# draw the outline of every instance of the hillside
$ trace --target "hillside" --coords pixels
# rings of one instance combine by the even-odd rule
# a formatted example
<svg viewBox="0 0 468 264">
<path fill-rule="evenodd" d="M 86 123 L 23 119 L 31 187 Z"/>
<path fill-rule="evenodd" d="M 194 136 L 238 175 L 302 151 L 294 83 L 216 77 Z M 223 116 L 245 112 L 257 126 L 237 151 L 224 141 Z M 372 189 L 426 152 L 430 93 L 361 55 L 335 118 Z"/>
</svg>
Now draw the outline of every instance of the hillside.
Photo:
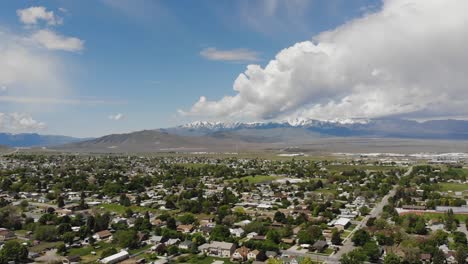
<svg viewBox="0 0 468 264">
<path fill-rule="evenodd" d="M 65 136 L 57 135 L 42 135 L 34 133 L 24 133 L 18 134 L 4 133 L 0 133 L 0 145 L 12 147 L 27 147 L 50 146 L 54 146 L 61 145 L 69 143 L 82 141 L 83 139 Z"/>
<path fill-rule="evenodd" d="M 58 150 L 93 152 L 167 152 L 178 151 L 187 152 L 220 151 L 238 148 L 247 149 L 254 146 L 229 139 L 219 139 L 214 137 L 204 136 L 194 136 L 192 137 L 170 134 L 162 130 L 146 130 L 123 134 L 115 134 L 109 135 L 95 139 L 76 143 L 67 144 L 54 148 Z"/>
</svg>

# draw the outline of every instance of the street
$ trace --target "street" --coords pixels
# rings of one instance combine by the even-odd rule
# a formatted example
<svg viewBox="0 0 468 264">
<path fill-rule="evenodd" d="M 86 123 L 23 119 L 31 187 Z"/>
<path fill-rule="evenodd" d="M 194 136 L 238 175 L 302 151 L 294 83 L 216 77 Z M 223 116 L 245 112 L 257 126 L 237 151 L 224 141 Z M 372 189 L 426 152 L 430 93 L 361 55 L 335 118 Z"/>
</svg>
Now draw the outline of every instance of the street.
<svg viewBox="0 0 468 264">
<path fill-rule="evenodd" d="M 378 217 L 383 211 L 384 206 L 388 204 L 389 199 L 395 195 L 398 185 L 395 185 L 389 193 L 383 197 L 381 201 L 375 205 L 370 214 L 363 218 L 360 222 L 347 238 L 342 242 L 343 244 L 338 252 L 331 256 L 326 260 L 326 263 L 339 263 L 341 256 L 352 251 L 355 248 L 351 240 L 353 234 L 367 223 L 368 219 L 372 217 Z M 413 167 L 410 167 L 406 173 L 402 176 L 407 176 L 411 174 Z"/>
</svg>

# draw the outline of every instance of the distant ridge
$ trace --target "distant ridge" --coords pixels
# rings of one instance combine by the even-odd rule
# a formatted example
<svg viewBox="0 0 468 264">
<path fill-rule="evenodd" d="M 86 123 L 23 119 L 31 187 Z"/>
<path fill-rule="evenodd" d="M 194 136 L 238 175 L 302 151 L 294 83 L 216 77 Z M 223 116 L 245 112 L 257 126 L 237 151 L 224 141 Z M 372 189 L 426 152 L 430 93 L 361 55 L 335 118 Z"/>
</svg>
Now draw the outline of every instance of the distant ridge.
<svg viewBox="0 0 468 264">
<path fill-rule="evenodd" d="M 113 134 L 90 140 L 66 144 L 52 148 L 56 150 L 83 152 L 207 152 L 213 152 L 265 151 L 265 150 L 326 152 L 330 151 L 341 152 L 365 151 L 382 152 L 386 151 L 397 152 L 422 152 L 427 151 L 468 152 L 468 121 L 452 120 L 441 120 L 421 122 L 398 119 L 373 119 L 356 121 L 352 120 L 330 121 L 306 120 L 296 120 L 292 122 L 240 123 L 205 122 L 196 122 L 166 129 L 146 130 L 122 134 Z"/>
<path fill-rule="evenodd" d="M 35 133 L 23 133 L 19 134 L 5 133 L 0 133 L 0 145 L 11 147 L 33 147 L 50 146 L 54 146 L 61 145 L 69 143 L 82 141 L 88 139 L 83 139 L 65 136 L 57 135 L 42 135 Z"/>
<path fill-rule="evenodd" d="M 289 121 L 258 123 L 233 123 L 211 122 L 203 122 L 199 121 L 171 128 L 165 129 L 170 133 L 181 135 L 208 135 L 221 132 L 228 132 L 244 130 L 261 130 L 266 137 L 269 129 L 287 128 L 292 129 L 305 129 L 318 135 L 324 136 L 345 137 L 369 137 L 392 138 L 432 139 L 464 140 L 468 139 L 468 121 L 462 120 L 434 120 L 422 122 L 402 119 L 348 119 L 324 121 L 309 119 L 298 119 Z"/>
<path fill-rule="evenodd" d="M 171 134 L 163 130 L 146 130 L 129 133 L 108 135 L 103 137 L 76 143 L 67 144 L 54 148 L 60 150 L 82 151 L 95 152 L 175 152 L 179 151 L 186 152 L 206 151 L 211 150 L 221 150 L 238 147 L 239 142 L 228 139 L 220 139 L 209 136 L 192 136 L 190 137 Z M 239 143 L 241 147 L 245 144 Z"/>
</svg>

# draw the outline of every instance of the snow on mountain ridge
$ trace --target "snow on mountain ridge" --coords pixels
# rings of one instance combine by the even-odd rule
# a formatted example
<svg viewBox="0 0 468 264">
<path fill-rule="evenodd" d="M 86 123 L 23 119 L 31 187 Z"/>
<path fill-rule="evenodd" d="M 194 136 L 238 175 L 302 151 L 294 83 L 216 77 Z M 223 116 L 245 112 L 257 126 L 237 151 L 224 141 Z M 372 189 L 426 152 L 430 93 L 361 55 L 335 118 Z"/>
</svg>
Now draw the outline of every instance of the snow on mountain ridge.
<svg viewBox="0 0 468 264">
<path fill-rule="evenodd" d="M 343 125 L 364 124 L 368 124 L 370 121 L 366 119 L 341 119 L 325 120 L 321 120 L 302 118 L 297 118 L 285 121 L 273 122 L 250 122 L 246 123 L 238 122 L 204 121 L 196 121 L 179 126 L 180 128 L 193 129 L 226 129 L 249 128 L 264 127 L 268 125 L 284 125 L 294 127 L 324 126 L 325 125 Z"/>
</svg>

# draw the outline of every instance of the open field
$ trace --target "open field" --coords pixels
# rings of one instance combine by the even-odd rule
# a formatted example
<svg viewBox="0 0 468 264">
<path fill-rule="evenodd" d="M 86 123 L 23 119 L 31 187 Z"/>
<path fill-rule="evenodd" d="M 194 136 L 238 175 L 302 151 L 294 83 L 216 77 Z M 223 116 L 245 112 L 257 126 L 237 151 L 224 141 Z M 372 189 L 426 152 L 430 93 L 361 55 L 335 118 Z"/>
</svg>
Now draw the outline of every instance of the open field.
<svg viewBox="0 0 468 264">
<path fill-rule="evenodd" d="M 450 191 L 459 192 L 468 191 L 468 184 L 452 183 L 439 183 L 440 188 L 441 186 L 441 191 Z"/>
<path fill-rule="evenodd" d="M 330 171 L 337 172 L 356 170 L 361 170 L 380 171 L 386 171 L 400 168 L 397 166 L 384 166 L 366 165 L 330 165 L 325 167 Z"/>
<path fill-rule="evenodd" d="M 236 179 L 228 180 L 225 182 L 232 182 L 247 181 L 254 184 L 268 182 L 284 178 L 285 177 L 277 176 L 262 175 L 258 175 L 256 176 L 247 176 Z"/>
<path fill-rule="evenodd" d="M 424 217 L 428 220 L 435 219 L 443 218 L 444 216 L 444 214 L 442 213 L 436 213 L 427 212 L 423 213 Z M 454 217 L 460 221 L 460 222 L 464 222 L 468 217 L 468 214 L 454 214 Z"/>
<path fill-rule="evenodd" d="M 112 244 L 103 242 L 99 242 L 94 246 L 88 246 L 80 248 L 75 248 L 69 249 L 68 254 L 66 254 L 70 256 L 74 256 L 78 255 L 82 258 L 81 262 L 84 263 L 93 263 L 98 260 L 101 255 L 102 251 L 113 246 Z M 97 254 L 93 255 L 90 253 L 94 251 Z"/>
<path fill-rule="evenodd" d="M 63 242 L 41 242 L 41 243 L 35 246 L 31 247 L 29 251 L 33 252 L 37 252 L 38 253 L 43 251 L 49 248 L 53 248 L 62 243 Z"/>
<path fill-rule="evenodd" d="M 468 169 L 464 168 L 450 168 L 449 171 L 451 172 L 455 172 L 457 175 L 462 176 L 468 177 Z"/>
<path fill-rule="evenodd" d="M 210 257 L 196 256 L 191 257 L 186 263 L 199 264 L 210 264 L 214 262 L 215 260 L 219 260 L 224 262 L 224 264 L 234 264 L 234 263 L 229 261 L 229 259 L 218 258 Z"/>
</svg>

